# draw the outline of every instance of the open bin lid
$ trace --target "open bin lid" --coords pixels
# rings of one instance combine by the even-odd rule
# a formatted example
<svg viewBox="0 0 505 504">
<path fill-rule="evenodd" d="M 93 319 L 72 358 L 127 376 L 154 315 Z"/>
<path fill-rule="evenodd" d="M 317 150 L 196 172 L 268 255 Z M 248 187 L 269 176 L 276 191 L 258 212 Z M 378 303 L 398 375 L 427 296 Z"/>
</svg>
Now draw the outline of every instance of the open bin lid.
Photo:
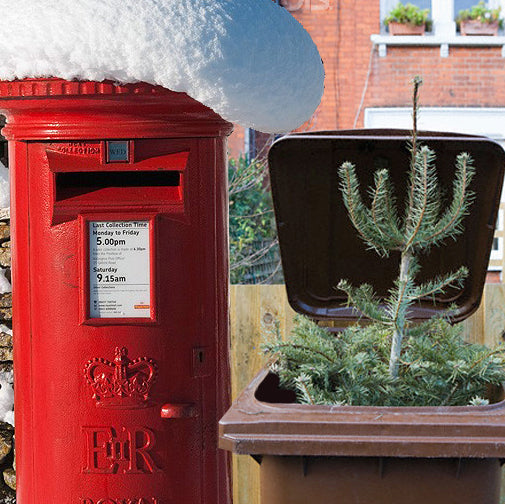
<svg viewBox="0 0 505 504">
<path fill-rule="evenodd" d="M 348 216 L 339 187 L 338 168 L 345 160 L 355 164 L 362 195 L 365 200 L 368 187 L 372 185 L 374 172 L 379 168 L 389 168 L 400 210 L 402 209 L 409 168 L 410 153 L 408 147 L 410 132 L 402 130 L 351 130 L 288 135 L 275 142 L 269 152 L 270 174 L 283 268 L 289 301 L 294 310 L 316 319 L 342 321 L 356 319 L 358 315 L 352 308 L 346 307 L 346 295 L 335 288 L 340 279 L 346 279 L 356 286 L 369 283 L 381 298 L 386 297 L 398 274 L 400 254 L 395 252 L 388 258 L 381 258 L 359 238 Z M 417 320 L 427 319 L 452 305 L 457 306 L 451 319 L 458 321 L 465 319 L 479 307 L 492 246 L 504 174 L 505 152 L 499 144 L 487 138 L 453 133 L 419 132 L 419 141 L 433 149 L 436 155 L 436 166 L 439 182 L 445 202 L 450 201 L 457 154 L 467 152 L 473 157 L 476 173 L 470 188 L 475 192 L 475 200 L 463 222 L 464 232 L 454 240 L 450 239 L 419 257 L 421 268 L 417 280 L 421 282 L 456 270 L 463 264 L 470 270 L 462 288 L 450 288 L 442 295 L 419 303 L 413 307 L 413 318 Z"/>
</svg>

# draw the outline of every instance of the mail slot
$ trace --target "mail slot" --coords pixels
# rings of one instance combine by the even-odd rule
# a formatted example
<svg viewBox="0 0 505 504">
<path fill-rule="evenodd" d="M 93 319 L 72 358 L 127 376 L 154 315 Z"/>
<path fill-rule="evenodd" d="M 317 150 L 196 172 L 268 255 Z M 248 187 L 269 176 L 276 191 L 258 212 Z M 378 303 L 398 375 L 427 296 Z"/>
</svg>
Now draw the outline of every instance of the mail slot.
<svg viewBox="0 0 505 504">
<path fill-rule="evenodd" d="M 23 504 L 57 503 L 212 504 L 230 502 L 227 455 L 217 449 L 217 421 L 228 406 L 227 216 L 225 144 L 232 125 L 186 95 L 142 83 L 122 86 L 68 83 L 57 78 L 0 83 L 0 109 L 8 117 L 4 135 L 8 138 L 12 178 L 12 213 L 15 355 L 16 430 L 18 501 Z M 27 99 L 27 89 L 37 92 Z"/>
<path fill-rule="evenodd" d="M 103 172 L 82 172 L 58 173 L 55 175 L 56 201 L 59 201 L 78 196 L 82 196 L 99 191 L 103 191 L 108 189 L 114 191 L 124 191 L 124 188 L 136 188 L 159 187 L 166 188 L 166 199 L 181 198 L 182 194 L 179 190 L 171 190 L 167 188 L 179 188 L 181 179 L 180 172 L 174 171 L 152 171 L 136 172 L 132 171 L 118 172 Z"/>
</svg>

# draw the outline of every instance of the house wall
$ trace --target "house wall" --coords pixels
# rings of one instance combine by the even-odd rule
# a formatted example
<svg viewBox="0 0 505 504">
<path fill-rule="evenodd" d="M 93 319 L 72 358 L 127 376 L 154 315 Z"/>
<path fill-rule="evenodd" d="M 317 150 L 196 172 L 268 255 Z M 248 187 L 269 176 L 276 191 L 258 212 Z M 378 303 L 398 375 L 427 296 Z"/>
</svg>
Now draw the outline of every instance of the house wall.
<svg viewBox="0 0 505 504">
<path fill-rule="evenodd" d="M 503 84 L 505 77 L 505 60 L 501 54 L 501 47 L 451 47 L 448 57 L 440 57 L 440 46 L 428 47 L 388 47 L 386 57 L 379 57 L 376 51 L 373 59 L 371 77 L 365 106 L 394 106 L 409 105 L 411 100 L 409 82 L 413 75 L 422 75 L 424 82 L 421 92 L 422 106 L 483 107 L 496 107 L 505 105 L 505 88 Z"/>
</svg>

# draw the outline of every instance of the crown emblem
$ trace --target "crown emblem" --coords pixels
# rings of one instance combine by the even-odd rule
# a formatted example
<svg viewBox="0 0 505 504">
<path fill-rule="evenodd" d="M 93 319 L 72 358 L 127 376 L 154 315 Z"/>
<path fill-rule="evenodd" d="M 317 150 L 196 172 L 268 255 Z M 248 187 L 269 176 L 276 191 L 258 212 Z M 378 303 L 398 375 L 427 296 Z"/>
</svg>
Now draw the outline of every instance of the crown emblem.
<svg viewBox="0 0 505 504">
<path fill-rule="evenodd" d="M 119 408 L 140 408 L 148 405 L 149 392 L 157 377 L 158 367 L 153 359 L 145 357 L 140 357 L 133 360 L 128 359 L 128 351 L 126 347 L 116 347 L 114 361 L 112 362 L 103 358 L 93 358 L 85 364 L 84 371 L 87 382 L 93 392 L 93 398 L 97 401 L 97 405 Z"/>
</svg>

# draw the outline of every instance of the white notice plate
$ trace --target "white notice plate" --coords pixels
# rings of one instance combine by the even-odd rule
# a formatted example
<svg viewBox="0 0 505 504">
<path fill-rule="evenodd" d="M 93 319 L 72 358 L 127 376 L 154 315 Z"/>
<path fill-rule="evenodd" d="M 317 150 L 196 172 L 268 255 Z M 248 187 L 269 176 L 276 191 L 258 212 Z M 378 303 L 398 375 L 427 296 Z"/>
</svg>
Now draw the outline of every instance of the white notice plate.
<svg viewBox="0 0 505 504">
<path fill-rule="evenodd" d="M 89 318 L 150 318 L 151 314 L 150 236 L 149 221 L 89 221 Z"/>
</svg>

